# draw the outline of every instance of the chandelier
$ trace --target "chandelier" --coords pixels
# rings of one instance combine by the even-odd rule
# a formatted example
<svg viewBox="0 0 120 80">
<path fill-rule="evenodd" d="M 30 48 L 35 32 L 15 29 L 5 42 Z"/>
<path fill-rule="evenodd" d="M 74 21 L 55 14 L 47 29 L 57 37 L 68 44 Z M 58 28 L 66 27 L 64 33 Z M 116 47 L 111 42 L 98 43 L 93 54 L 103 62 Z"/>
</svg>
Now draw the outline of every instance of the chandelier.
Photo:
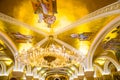
<svg viewBox="0 0 120 80">
<path fill-rule="evenodd" d="M 77 62 L 78 62 L 79 58 L 78 60 L 78 55 L 74 52 L 69 50 L 63 46 L 59 44 L 54 40 L 53 36 L 49 36 L 48 40 L 42 45 L 39 45 L 27 50 L 24 50 L 16 56 L 16 59 L 21 63 L 27 65 L 42 67 L 65 67 L 69 66 L 74 63 Z"/>
</svg>

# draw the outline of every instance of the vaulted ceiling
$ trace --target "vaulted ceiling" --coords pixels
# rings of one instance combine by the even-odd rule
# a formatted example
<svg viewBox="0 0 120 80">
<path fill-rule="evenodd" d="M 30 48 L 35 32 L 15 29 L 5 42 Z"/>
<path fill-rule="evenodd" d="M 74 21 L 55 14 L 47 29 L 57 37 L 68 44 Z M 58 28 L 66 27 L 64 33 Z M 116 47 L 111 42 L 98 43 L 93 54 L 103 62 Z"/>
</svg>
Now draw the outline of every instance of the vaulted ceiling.
<svg viewBox="0 0 120 80">
<path fill-rule="evenodd" d="M 32 74 L 33 77 L 38 76 L 46 77 L 46 79 L 50 80 L 56 76 L 56 73 L 61 78 L 63 78 L 68 79 L 72 77 L 69 77 L 75 75 L 77 76 L 82 74 L 86 71 L 93 71 L 95 76 L 99 77 L 103 75 L 104 73 L 106 74 L 114 72 L 120 70 L 120 61 L 119 63 L 120 55 L 120 1 L 116 0 L 66 0 L 68 1 L 62 0 L 57 0 L 57 12 L 55 15 L 56 19 L 55 23 L 52 24 L 50 29 L 44 21 L 38 23 L 39 15 L 34 13 L 33 7 L 31 1 L 32 0 L 0 0 L 0 66 L 0 76 L 7 74 L 7 75 L 11 74 L 15 75 L 14 73 L 15 71 L 19 73 L 20 76 L 20 71 L 25 72 L 27 72 L 23 74 Z M 41 65 L 37 66 L 37 70 L 36 71 L 36 66 L 31 65 L 27 66 L 22 64 L 16 60 L 16 56 L 25 50 L 23 49 L 27 50 L 38 45 L 42 46 L 46 45 L 49 41 L 50 36 L 54 37 L 54 40 L 55 44 L 64 46 L 67 52 L 74 52 L 77 54 L 71 53 L 66 55 L 73 56 L 78 56 L 74 58 L 80 58 L 77 60 L 74 61 L 76 62 L 71 62 L 70 66 L 65 66 L 61 64 L 65 62 L 66 64 L 69 64 L 64 60 L 66 60 L 64 56 L 64 58 L 60 55 L 50 55 L 54 58 L 58 58 L 60 60 L 55 62 L 60 63 L 58 64 L 54 63 L 52 64 L 59 65 L 59 64 L 63 66 L 49 68 L 48 66 L 46 67 Z M 41 57 L 45 59 L 45 54 Z M 42 61 L 38 62 L 42 64 Z M 38 72 L 36 73 L 33 72 Z"/>
</svg>

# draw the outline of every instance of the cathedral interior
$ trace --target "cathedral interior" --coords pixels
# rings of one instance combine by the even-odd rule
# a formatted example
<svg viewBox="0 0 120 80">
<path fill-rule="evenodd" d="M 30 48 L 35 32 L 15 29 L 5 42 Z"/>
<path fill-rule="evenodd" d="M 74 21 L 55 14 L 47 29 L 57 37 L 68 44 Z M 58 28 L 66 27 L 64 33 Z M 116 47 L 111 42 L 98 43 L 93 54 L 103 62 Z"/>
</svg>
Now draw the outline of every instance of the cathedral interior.
<svg viewBox="0 0 120 80">
<path fill-rule="evenodd" d="M 120 0 L 0 0 L 0 80 L 120 80 Z"/>
</svg>

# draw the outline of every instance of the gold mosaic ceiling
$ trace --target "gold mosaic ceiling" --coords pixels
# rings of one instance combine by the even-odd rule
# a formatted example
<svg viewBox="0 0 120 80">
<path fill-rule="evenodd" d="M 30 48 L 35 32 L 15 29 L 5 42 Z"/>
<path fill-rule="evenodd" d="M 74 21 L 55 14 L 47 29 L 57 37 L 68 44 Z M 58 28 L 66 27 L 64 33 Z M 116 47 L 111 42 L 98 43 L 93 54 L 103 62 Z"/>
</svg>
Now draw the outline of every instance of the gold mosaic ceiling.
<svg viewBox="0 0 120 80">
<path fill-rule="evenodd" d="M 105 0 L 101 2 L 100 0 L 97 1 L 93 0 L 95 1 L 85 0 L 87 1 L 81 0 L 70 0 L 66 2 L 63 0 L 57 1 L 57 9 L 58 13 L 56 15 L 55 13 L 56 19 L 56 20 L 54 24 L 52 24 L 52 29 L 47 27 L 47 26 L 44 22 L 40 23 L 38 23 L 38 15 L 36 14 L 34 14 L 33 8 L 31 2 L 31 0 L 15 0 L 11 1 L 7 0 L 1 0 L 0 3 L 0 12 L 1 12 L 16 19 L 33 27 L 34 28 L 38 29 L 40 32 L 42 31 L 46 33 L 47 35 L 52 34 L 56 35 L 54 30 L 59 30 L 59 27 L 65 27 L 70 24 L 71 24 L 82 17 L 104 6 L 112 3 L 116 0 L 112 0 L 106 1 Z M 58 34 L 58 38 L 68 43 L 74 47 L 78 49 L 79 49 L 80 45 L 80 41 L 77 39 L 73 39 L 69 37 L 72 33 L 78 33 L 89 32 L 93 32 L 94 34 L 98 33 L 96 32 L 105 25 L 115 17 L 116 16 L 110 16 L 105 18 L 97 20 L 87 23 L 80 25 L 72 29 L 71 30 L 64 33 Z M 1 28 L 0 26 L 0 28 L 1 30 L 7 32 L 5 33 L 14 33 L 18 32 L 23 34 L 26 35 L 32 35 L 34 37 L 32 41 L 33 46 L 35 44 L 44 38 L 44 35 L 40 34 L 37 33 L 33 31 L 28 29 L 23 26 L 16 25 L 4 22 L 5 21 L 0 21 Z M 15 42 L 19 50 L 22 46 L 22 45 L 19 44 L 21 43 L 17 43 Z M 88 42 L 84 44 L 88 44 L 89 46 L 89 42 Z M 10 36 L 12 34 L 8 35 Z M 89 5 L 90 4 L 92 5 Z"/>
</svg>

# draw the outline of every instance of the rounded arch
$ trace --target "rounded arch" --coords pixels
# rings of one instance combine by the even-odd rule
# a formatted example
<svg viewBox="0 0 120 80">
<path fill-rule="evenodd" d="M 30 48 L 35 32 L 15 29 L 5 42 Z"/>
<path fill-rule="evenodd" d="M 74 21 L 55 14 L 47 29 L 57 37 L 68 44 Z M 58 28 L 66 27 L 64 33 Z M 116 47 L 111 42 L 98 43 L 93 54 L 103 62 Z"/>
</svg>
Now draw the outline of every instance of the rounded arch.
<svg viewBox="0 0 120 80">
<path fill-rule="evenodd" d="M 85 62 L 87 62 L 86 66 L 88 69 L 92 69 L 92 65 L 93 63 L 92 62 L 94 54 L 95 51 L 97 47 L 105 36 L 106 36 L 106 34 L 112 30 L 114 28 L 120 25 L 120 16 L 116 18 L 109 23 L 98 33 L 93 41 L 93 43 L 92 43 L 88 52 L 87 61 Z"/>
<path fill-rule="evenodd" d="M 1 70 L 1 74 L 5 74 L 6 72 L 6 66 L 4 62 L 2 61 L 0 61 L 0 64 L 2 69 Z"/>
<path fill-rule="evenodd" d="M 97 64 L 93 64 L 93 66 L 94 66 L 100 71 L 102 75 L 110 74 L 110 72 L 108 66 L 110 62 L 110 60 L 106 60 L 104 64 L 103 69 L 98 65 Z M 102 57 L 97 57 L 100 58 Z"/>
<path fill-rule="evenodd" d="M 101 74 L 103 74 L 103 70 L 99 65 L 95 64 L 92 65 L 95 67 L 94 70 L 94 77 L 97 77 L 97 70 L 99 70 Z"/>
<path fill-rule="evenodd" d="M 80 76 L 84 75 L 84 66 L 80 65 L 79 68 L 78 76 Z"/>
<path fill-rule="evenodd" d="M 4 40 L 4 42 L 8 47 L 11 51 L 14 58 L 15 60 L 15 56 L 18 52 L 18 51 L 15 45 L 12 41 L 4 32 L 0 31 L 0 38 L 3 42 Z"/>
<path fill-rule="evenodd" d="M 33 75 L 34 78 L 38 78 L 39 76 L 38 75 L 38 71 L 36 67 L 34 67 L 32 71 Z"/>
<path fill-rule="evenodd" d="M 17 78 L 13 77 L 11 78 L 9 79 L 11 80 L 17 80 Z"/>
<path fill-rule="evenodd" d="M 97 68 L 100 72 L 102 75 L 103 71 L 102 68 L 98 65 L 97 64 L 93 64 L 93 66 Z"/>
<path fill-rule="evenodd" d="M 26 65 L 26 74 L 27 76 L 32 75 L 33 75 L 32 72 L 32 66 L 28 65 Z"/>
<path fill-rule="evenodd" d="M 112 58 L 107 56 L 101 56 L 97 58 L 104 58 L 108 60 L 113 63 L 117 70 L 118 71 L 120 71 L 120 64 Z"/>
<path fill-rule="evenodd" d="M 110 62 L 109 60 L 106 60 L 104 66 L 104 74 L 109 74 L 110 72 L 108 66 Z"/>
<path fill-rule="evenodd" d="M 21 63 L 16 60 L 15 59 L 15 63 L 14 66 L 13 71 L 19 71 L 23 72 L 24 68 L 25 70 L 25 65 Z"/>
<path fill-rule="evenodd" d="M 12 66 L 7 70 L 7 74 L 10 74 L 13 69 L 13 66 Z"/>
</svg>

